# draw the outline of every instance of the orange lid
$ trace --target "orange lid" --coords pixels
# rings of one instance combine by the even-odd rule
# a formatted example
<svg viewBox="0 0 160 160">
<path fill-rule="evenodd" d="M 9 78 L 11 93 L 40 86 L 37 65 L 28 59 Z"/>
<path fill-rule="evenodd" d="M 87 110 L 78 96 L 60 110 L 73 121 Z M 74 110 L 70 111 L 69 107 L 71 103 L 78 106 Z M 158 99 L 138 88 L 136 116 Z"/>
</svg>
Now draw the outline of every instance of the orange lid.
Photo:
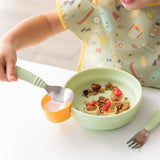
<svg viewBox="0 0 160 160">
<path fill-rule="evenodd" d="M 72 105 L 72 102 L 68 103 L 66 103 L 64 108 L 57 111 L 51 112 L 53 111 L 49 111 L 44 108 L 45 104 L 51 100 L 50 96 L 47 94 L 42 98 L 41 102 L 41 106 L 48 120 L 55 123 L 59 123 L 64 121 L 70 118 L 71 117 L 71 113 L 70 109 Z"/>
</svg>

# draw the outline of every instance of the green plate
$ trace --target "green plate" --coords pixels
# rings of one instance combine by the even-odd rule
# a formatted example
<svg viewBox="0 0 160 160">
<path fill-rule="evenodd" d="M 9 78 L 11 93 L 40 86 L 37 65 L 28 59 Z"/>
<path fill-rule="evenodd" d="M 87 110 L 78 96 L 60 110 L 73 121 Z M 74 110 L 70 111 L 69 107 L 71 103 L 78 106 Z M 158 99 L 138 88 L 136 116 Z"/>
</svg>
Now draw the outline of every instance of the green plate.
<svg viewBox="0 0 160 160">
<path fill-rule="evenodd" d="M 67 88 L 69 88 L 73 90 L 75 95 L 71 109 L 72 116 L 82 127 L 98 130 L 110 130 L 121 127 L 122 126 L 126 124 L 133 119 L 134 116 L 140 104 L 142 97 L 142 89 L 141 85 L 137 79 L 127 72 L 115 69 L 103 68 L 92 68 L 94 69 L 89 69 L 79 72 L 69 79 L 65 86 Z M 91 102 L 93 100 L 97 100 L 99 96 L 103 96 L 108 97 L 111 93 L 111 91 L 106 91 L 95 96 L 89 96 L 89 99 L 82 95 L 84 90 L 87 89 L 91 89 L 91 84 L 94 83 L 100 84 L 103 89 L 108 82 L 111 82 L 113 86 L 118 86 L 122 92 L 123 92 L 125 97 L 129 97 L 127 101 L 129 101 L 131 105 L 130 109 L 122 113 L 114 115 L 106 116 L 100 116 L 92 115 L 85 113 L 84 114 L 85 101 Z"/>
</svg>

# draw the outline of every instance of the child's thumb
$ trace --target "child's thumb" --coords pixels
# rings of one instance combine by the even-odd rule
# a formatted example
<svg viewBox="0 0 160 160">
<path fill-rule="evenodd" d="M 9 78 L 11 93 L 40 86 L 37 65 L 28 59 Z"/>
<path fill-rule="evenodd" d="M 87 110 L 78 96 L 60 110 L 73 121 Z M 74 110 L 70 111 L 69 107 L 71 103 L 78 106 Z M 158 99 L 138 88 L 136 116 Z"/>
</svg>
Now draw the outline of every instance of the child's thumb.
<svg viewBox="0 0 160 160">
<path fill-rule="evenodd" d="M 16 73 L 16 69 L 14 64 L 7 64 L 7 71 L 6 69 L 7 73 L 7 77 L 9 81 L 17 81 Z"/>
</svg>

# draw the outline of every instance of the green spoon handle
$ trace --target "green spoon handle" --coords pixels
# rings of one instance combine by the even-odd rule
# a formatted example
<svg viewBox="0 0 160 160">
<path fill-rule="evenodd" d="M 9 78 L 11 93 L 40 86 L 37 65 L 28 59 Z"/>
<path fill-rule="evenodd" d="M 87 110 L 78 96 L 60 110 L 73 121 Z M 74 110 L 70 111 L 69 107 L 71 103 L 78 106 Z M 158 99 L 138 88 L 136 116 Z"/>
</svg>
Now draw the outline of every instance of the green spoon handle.
<svg viewBox="0 0 160 160">
<path fill-rule="evenodd" d="M 158 110 L 153 114 L 152 115 L 148 120 L 146 124 L 145 125 L 145 129 L 148 131 L 152 131 L 160 122 L 160 109 Z"/>
<path fill-rule="evenodd" d="M 17 78 L 18 78 L 25 81 L 30 83 L 36 86 L 41 88 L 45 88 L 46 84 L 45 81 L 42 80 L 42 79 L 31 72 L 27 70 L 20 67 L 16 66 L 16 74 Z"/>
</svg>

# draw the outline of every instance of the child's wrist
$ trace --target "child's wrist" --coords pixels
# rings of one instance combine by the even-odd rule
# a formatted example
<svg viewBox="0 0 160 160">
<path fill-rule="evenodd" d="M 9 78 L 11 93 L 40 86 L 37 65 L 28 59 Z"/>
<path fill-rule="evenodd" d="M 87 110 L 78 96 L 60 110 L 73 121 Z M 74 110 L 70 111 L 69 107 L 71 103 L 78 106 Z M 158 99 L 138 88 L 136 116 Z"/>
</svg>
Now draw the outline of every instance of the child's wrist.
<svg viewBox="0 0 160 160">
<path fill-rule="evenodd" d="M 15 43 L 13 39 L 9 36 L 6 36 L 2 37 L 0 41 L 2 45 L 3 44 L 8 44 L 14 48 L 16 48 L 15 45 Z"/>
</svg>

